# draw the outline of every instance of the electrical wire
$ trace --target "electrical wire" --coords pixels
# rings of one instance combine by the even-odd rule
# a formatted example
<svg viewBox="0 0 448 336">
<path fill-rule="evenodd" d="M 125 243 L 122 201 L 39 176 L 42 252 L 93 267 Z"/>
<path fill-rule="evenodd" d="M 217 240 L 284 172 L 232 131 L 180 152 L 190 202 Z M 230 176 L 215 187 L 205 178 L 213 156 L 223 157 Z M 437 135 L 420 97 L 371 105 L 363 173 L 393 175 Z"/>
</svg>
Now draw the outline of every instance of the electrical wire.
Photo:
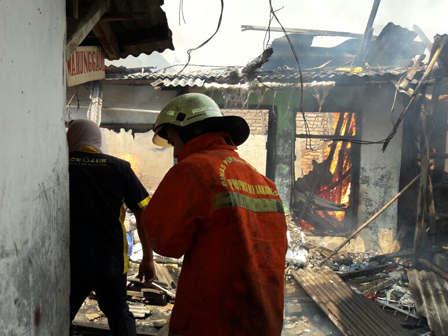
<svg viewBox="0 0 448 336">
<path fill-rule="evenodd" d="M 192 52 L 201 48 L 209 42 L 218 32 L 220 28 L 222 21 L 223 14 L 224 8 L 224 0 L 220 0 L 221 4 L 221 10 L 217 26 L 216 31 L 206 40 L 201 44 L 198 47 L 187 50 L 188 58 L 187 62 L 184 66 L 178 73 L 177 75 L 180 75 L 183 71 L 189 64 L 191 59 L 191 54 Z"/>
<path fill-rule="evenodd" d="M 271 31 L 270 29 L 273 18 L 274 18 L 271 12 L 269 14 L 270 16 L 267 28 L 263 42 L 263 50 L 266 50 L 269 46 Z M 281 11 L 284 7 L 283 5 L 282 7 L 274 11 L 277 12 Z"/>
<path fill-rule="evenodd" d="M 303 103 L 304 91 L 303 78 L 302 71 L 297 53 L 284 27 L 277 16 L 276 11 L 273 9 L 272 0 L 269 0 L 270 10 L 271 15 L 272 15 L 280 26 L 286 38 L 292 52 L 297 63 L 299 71 L 300 79 L 300 98 L 299 109 L 302 116 L 305 128 L 305 134 L 307 135 L 306 140 L 306 149 L 311 148 L 311 144 L 310 131 L 308 123 L 305 115 Z M 268 29 L 270 32 L 270 25 Z"/>
<path fill-rule="evenodd" d="M 184 24 L 186 24 L 186 22 L 184 14 L 184 9 L 183 11 L 184 5 L 183 0 L 180 0 L 179 7 L 179 27 L 181 24 L 181 17 L 183 20 Z"/>
</svg>

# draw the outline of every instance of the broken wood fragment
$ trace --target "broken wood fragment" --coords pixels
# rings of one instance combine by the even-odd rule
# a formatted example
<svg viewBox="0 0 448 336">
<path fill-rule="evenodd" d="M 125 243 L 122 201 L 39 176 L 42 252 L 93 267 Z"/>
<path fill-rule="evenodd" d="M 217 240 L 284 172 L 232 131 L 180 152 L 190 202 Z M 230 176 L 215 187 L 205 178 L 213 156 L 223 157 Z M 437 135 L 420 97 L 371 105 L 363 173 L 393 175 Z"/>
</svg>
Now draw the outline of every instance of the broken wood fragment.
<svg viewBox="0 0 448 336">
<path fill-rule="evenodd" d="M 440 276 L 444 279 L 448 281 L 448 275 L 443 269 L 438 266 L 433 264 L 425 259 L 421 258 L 420 258 L 416 260 L 419 262 L 424 266 Z"/>
<path fill-rule="evenodd" d="M 387 209 L 406 191 L 419 179 L 420 175 L 419 173 L 414 179 L 395 196 L 384 206 L 368 220 L 351 234 L 347 239 L 343 242 L 327 257 L 320 263 L 320 267 L 321 266 L 328 260 L 337 253 L 351 240 L 371 223 L 380 215 Z"/>
<path fill-rule="evenodd" d="M 430 40 L 418 25 L 413 25 L 413 29 L 417 34 L 422 42 L 425 46 L 428 51 L 431 52 L 433 43 Z"/>
<path fill-rule="evenodd" d="M 361 42 L 358 52 L 353 62 L 354 67 L 355 66 L 363 66 L 364 64 L 364 60 L 368 45 L 373 35 L 373 24 L 380 4 L 381 0 L 374 0 L 374 1 L 368 21 Z"/>
<path fill-rule="evenodd" d="M 380 273 L 390 266 L 396 266 L 396 264 L 386 264 L 388 265 L 383 265 L 375 267 L 357 271 L 339 274 L 338 274 L 341 279 L 345 281 L 349 280 L 350 279 L 354 279 L 360 277 L 372 275 L 379 273 Z"/>
<path fill-rule="evenodd" d="M 410 100 L 407 105 L 401 113 L 399 117 L 392 130 L 388 136 L 382 148 L 383 152 L 385 151 L 393 137 L 394 137 L 398 128 L 409 109 L 420 92 L 420 91 L 425 84 L 430 75 L 431 74 L 436 62 L 440 55 L 447 41 L 448 37 L 446 35 L 441 38 L 440 43 L 439 42 L 437 48 L 434 52 L 434 44 L 433 46 L 432 57 L 423 75 L 414 91 Z"/>
<path fill-rule="evenodd" d="M 97 319 L 105 315 L 104 314 L 102 311 L 97 311 L 99 312 L 89 313 L 85 314 L 85 315 L 89 321 L 92 321 Z"/>
</svg>

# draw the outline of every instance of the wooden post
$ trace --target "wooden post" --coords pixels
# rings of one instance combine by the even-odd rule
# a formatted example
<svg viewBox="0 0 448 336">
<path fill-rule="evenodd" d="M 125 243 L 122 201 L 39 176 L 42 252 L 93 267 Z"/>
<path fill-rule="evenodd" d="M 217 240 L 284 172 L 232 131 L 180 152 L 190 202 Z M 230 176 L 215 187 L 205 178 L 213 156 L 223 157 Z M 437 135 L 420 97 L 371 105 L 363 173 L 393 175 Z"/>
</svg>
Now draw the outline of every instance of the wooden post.
<svg viewBox="0 0 448 336">
<path fill-rule="evenodd" d="M 374 0 L 374 2 L 368 21 L 363 37 L 361 41 L 360 47 L 356 56 L 353 63 L 354 66 L 363 66 L 365 54 L 366 54 L 367 46 L 371 39 L 373 35 L 373 29 L 372 27 L 379 7 L 381 0 Z"/>
<path fill-rule="evenodd" d="M 425 216 L 429 211 L 429 227 L 431 235 L 431 242 L 434 243 L 435 238 L 435 234 L 437 230 L 436 219 L 436 214 L 431 177 L 429 174 L 430 162 L 430 146 L 434 121 L 433 117 L 437 109 L 440 92 L 440 83 L 437 82 L 433 89 L 431 102 L 427 110 L 422 103 L 421 118 L 421 125 L 422 129 L 421 136 L 421 178 L 419 188 L 417 211 L 417 220 L 414 237 L 414 263 L 420 257 L 427 239 L 426 233 Z M 416 92 L 426 75 L 429 76 L 429 69 L 433 67 L 444 47 L 447 41 L 447 36 L 441 38 L 437 35 L 431 51 L 431 58 L 429 66 L 416 89 Z"/>
<path fill-rule="evenodd" d="M 447 41 L 448 36 L 444 36 L 441 40 L 436 50 L 434 52 L 434 46 L 430 61 L 422 77 L 417 85 L 409 102 L 405 108 L 401 113 L 393 129 L 389 135 L 387 140 L 384 144 L 382 150 L 385 151 L 388 145 L 395 134 L 401 122 L 411 106 L 418 95 L 423 86 L 426 85 L 426 81 L 430 75 L 434 67 L 436 62 L 442 51 Z"/>
<path fill-rule="evenodd" d="M 423 241 L 425 237 L 425 214 L 427 211 L 427 190 L 428 184 L 429 162 L 429 149 L 428 140 L 426 136 L 427 119 L 422 107 L 421 118 L 422 135 L 421 144 L 421 169 L 419 187 L 417 207 L 417 219 L 415 231 L 414 236 L 414 263 L 420 255 L 423 248 Z"/>
</svg>

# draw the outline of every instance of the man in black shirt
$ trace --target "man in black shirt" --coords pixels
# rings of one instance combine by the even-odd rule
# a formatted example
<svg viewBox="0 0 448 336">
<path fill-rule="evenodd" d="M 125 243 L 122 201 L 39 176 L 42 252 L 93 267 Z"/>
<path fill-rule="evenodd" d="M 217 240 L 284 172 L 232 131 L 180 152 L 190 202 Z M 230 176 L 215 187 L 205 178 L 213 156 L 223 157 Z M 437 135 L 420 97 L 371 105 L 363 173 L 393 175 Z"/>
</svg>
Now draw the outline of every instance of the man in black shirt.
<svg viewBox="0 0 448 336">
<path fill-rule="evenodd" d="M 128 162 L 101 152 L 101 131 L 95 123 L 87 119 L 80 119 L 72 122 L 67 133 L 70 155 L 69 162 L 70 184 L 70 228 L 71 284 L 70 307 L 72 321 L 89 292 L 95 290 L 99 306 L 106 315 L 113 335 L 136 336 L 135 322 L 126 302 L 126 278 L 128 267 L 128 247 L 124 223 L 126 206 L 134 212 L 137 222 L 137 228 L 143 248 L 144 257 L 141 264 L 139 278 L 144 276 L 146 285 L 150 284 L 155 276 L 152 252 L 142 229 L 140 217 L 150 197 L 136 176 Z"/>
</svg>

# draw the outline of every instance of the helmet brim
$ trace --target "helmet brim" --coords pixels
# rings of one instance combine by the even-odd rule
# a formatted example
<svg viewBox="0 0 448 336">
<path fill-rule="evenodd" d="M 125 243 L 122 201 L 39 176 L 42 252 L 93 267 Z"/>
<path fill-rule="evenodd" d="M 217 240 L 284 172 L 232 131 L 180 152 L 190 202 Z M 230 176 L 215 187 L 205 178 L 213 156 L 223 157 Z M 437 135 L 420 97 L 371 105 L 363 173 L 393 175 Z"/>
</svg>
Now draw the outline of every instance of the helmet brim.
<svg viewBox="0 0 448 336">
<path fill-rule="evenodd" d="M 237 116 L 223 116 L 221 117 L 216 117 L 208 118 L 202 121 L 203 125 L 207 125 L 206 129 L 207 128 L 211 128 L 215 131 L 224 131 L 230 133 L 233 143 L 237 146 L 239 146 L 245 142 L 248 138 L 250 134 L 250 129 L 245 119 L 241 117 Z M 162 130 L 164 125 L 160 125 L 156 130 L 153 138 L 153 142 L 156 146 L 165 147 L 169 147 L 171 146 L 168 142 L 163 135 L 166 133 Z"/>
<path fill-rule="evenodd" d="M 246 120 L 241 117 L 237 116 L 225 116 L 221 117 L 210 118 L 206 120 L 208 121 L 216 123 L 218 128 L 223 131 L 229 132 L 231 136 L 232 140 L 236 146 L 239 146 L 245 142 L 248 138 L 250 134 L 250 130 L 249 126 L 246 121 Z"/>
<path fill-rule="evenodd" d="M 164 147 L 171 147 L 171 146 L 166 139 L 163 138 L 157 134 L 155 134 L 152 139 L 153 143 L 157 146 Z"/>
</svg>

